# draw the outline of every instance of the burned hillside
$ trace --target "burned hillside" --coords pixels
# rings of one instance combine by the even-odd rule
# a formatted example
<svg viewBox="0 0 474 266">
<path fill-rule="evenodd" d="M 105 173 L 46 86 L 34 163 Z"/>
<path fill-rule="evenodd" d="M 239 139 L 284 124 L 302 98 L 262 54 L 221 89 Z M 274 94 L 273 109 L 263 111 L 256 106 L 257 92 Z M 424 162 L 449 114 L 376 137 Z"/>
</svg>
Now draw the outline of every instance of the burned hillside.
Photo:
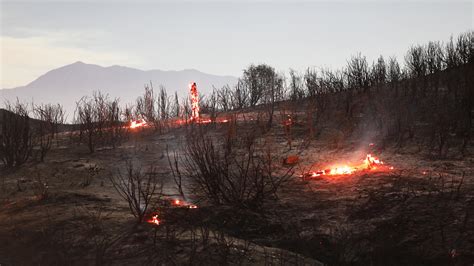
<svg viewBox="0 0 474 266">
<path fill-rule="evenodd" d="M 72 125 L 68 125 L 61 105 L 28 105 L 20 102 L 9 104 L 0 116 L 0 155 L 2 162 L 0 175 L 0 262 L 7 265 L 62 264 L 265 265 L 466 265 L 474 262 L 474 198 L 474 152 L 473 148 L 474 82 L 473 32 L 468 32 L 447 41 L 411 46 L 401 64 L 394 58 L 379 58 L 371 64 L 360 54 L 351 57 L 343 70 L 309 68 L 303 74 L 291 70 L 288 77 L 266 64 L 252 65 L 245 69 L 236 87 L 224 86 L 207 95 L 199 94 L 199 83 L 190 82 L 188 89 L 191 97 L 183 99 L 161 87 L 157 89 L 150 83 L 133 104 L 120 103 L 120 99 L 99 92 L 78 99 Z"/>
</svg>

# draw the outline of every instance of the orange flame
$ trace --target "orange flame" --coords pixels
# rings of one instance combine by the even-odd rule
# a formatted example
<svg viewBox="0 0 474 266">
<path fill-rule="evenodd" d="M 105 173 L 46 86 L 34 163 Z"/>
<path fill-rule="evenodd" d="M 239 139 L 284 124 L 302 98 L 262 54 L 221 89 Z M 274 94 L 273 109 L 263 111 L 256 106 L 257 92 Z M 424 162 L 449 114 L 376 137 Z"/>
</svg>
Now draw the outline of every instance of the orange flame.
<svg viewBox="0 0 474 266">
<path fill-rule="evenodd" d="M 140 120 L 135 120 L 130 122 L 130 128 L 133 129 L 146 126 L 147 124 L 147 122 L 143 119 L 138 119 Z"/>
<path fill-rule="evenodd" d="M 158 217 L 158 214 L 154 214 L 156 215 L 152 215 L 151 219 L 148 220 L 148 224 L 149 223 L 157 225 L 160 225 L 161 222 Z"/>
<path fill-rule="evenodd" d="M 196 209 L 198 208 L 197 205 L 193 204 L 191 204 L 182 200 L 178 199 L 175 199 L 171 201 L 171 204 L 178 207 L 185 207 L 191 209 Z"/>
<path fill-rule="evenodd" d="M 354 172 L 366 170 L 376 170 L 380 166 L 384 166 L 384 162 L 375 157 L 368 153 L 365 159 L 364 159 L 362 164 L 354 166 L 346 165 L 341 165 L 333 166 L 327 169 L 309 172 L 306 176 L 313 177 L 317 177 L 325 175 L 349 175 L 354 173 Z M 395 169 L 391 166 L 387 169 L 392 170 Z"/>
<path fill-rule="evenodd" d="M 199 119 L 200 114 L 199 101 L 198 93 L 196 84 L 195 82 L 191 82 L 189 85 L 190 92 L 191 98 L 191 107 L 192 113 L 191 120 L 196 121 L 200 120 Z"/>
<path fill-rule="evenodd" d="M 364 159 L 364 165 L 365 165 L 367 169 L 376 169 L 376 166 L 379 165 L 383 165 L 384 163 L 384 162 L 379 160 L 377 157 L 373 157 L 371 154 L 367 154 L 366 159 Z"/>
</svg>

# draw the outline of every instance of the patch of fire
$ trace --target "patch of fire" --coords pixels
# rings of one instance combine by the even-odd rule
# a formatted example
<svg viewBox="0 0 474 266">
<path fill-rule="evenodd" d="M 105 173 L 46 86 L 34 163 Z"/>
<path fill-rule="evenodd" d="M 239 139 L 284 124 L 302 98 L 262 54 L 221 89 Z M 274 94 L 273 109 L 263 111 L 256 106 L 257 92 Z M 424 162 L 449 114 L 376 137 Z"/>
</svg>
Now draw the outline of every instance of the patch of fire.
<svg viewBox="0 0 474 266">
<path fill-rule="evenodd" d="M 130 128 L 132 129 L 144 127 L 148 124 L 147 123 L 144 119 L 139 119 L 137 120 L 132 120 L 130 123 Z"/>
<path fill-rule="evenodd" d="M 323 176 L 350 175 L 357 172 L 366 171 L 389 171 L 394 169 L 394 167 L 385 165 L 385 163 L 376 157 L 372 156 L 371 154 L 367 154 L 365 159 L 363 160 L 361 164 L 355 165 L 341 165 L 337 164 L 333 166 L 323 170 L 311 171 L 303 175 L 304 178 L 311 178 Z"/>
<path fill-rule="evenodd" d="M 157 226 L 161 224 L 161 220 L 159 218 L 158 212 L 157 214 L 156 212 L 151 215 L 150 219 L 147 220 L 148 223 L 155 225 L 157 225 Z"/>
<path fill-rule="evenodd" d="M 197 89 L 197 86 L 195 82 L 191 82 L 189 85 L 191 101 L 191 111 L 192 109 L 191 120 L 194 121 L 199 121 L 200 113 L 199 101 L 199 97 Z"/>
<path fill-rule="evenodd" d="M 179 199 L 174 199 L 171 201 L 171 205 L 176 207 L 183 208 L 196 209 L 198 208 L 197 205 L 189 203 L 183 200 Z"/>
</svg>

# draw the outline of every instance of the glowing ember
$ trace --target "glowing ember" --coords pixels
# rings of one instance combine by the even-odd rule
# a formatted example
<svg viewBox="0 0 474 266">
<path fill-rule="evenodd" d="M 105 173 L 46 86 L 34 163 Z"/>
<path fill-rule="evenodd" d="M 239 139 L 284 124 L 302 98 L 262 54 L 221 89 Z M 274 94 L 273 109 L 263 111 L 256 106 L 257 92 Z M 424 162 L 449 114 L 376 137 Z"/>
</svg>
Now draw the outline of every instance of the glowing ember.
<svg viewBox="0 0 474 266">
<path fill-rule="evenodd" d="M 147 122 L 143 119 L 139 119 L 141 120 L 137 120 L 131 121 L 130 126 L 131 129 L 142 127 L 146 126 L 147 124 Z"/>
<path fill-rule="evenodd" d="M 309 177 L 316 177 L 328 175 L 348 175 L 352 174 L 357 171 L 372 170 L 376 170 L 380 167 L 384 166 L 384 162 L 375 157 L 368 153 L 365 159 L 364 159 L 362 164 L 353 166 L 347 165 L 339 165 L 333 166 L 327 169 L 309 172 L 306 176 Z M 385 169 L 393 170 L 395 168 L 391 166 Z"/>
<path fill-rule="evenodd" d="M 383 165 L 384 163 L 377 158 L 372 156 L 371 154 L 367 154 L 365 161 L 364 159 L 364 164 L 365 164 L 367 169 L 376 169 L 376 166 L 379 165 Z"/>
<path fill-rule="evenodd" d="M 182 200 L 178 199 L 175 199 L 171 201 L 171 204 L 177 207 L 185 207 L 191 209 L 196 209 L 198 208 L 197 205 L 191 204 Z"/>
<path fill-rule="evenodd" d="M 149 223 L 157 225 L 160 225 L 160 221 L 161 222 L 158 217 L 158 214 L 156 214 L 152 216 L 151 219 L 148 220 L 148 224 Z"/>
<path fill-rule="evenodd" d="M 340 166 L 342 167 L 338 167 L 331 169 L 330 170 L 329 174 L 332 175 L 336 175 L 351 174 L 353 173 L 355 169 L 351 167 L 347 166 Z"/>
<path fill-rule="evenodd" d="M 192 113 L 191 120 L 196 121 L 200 120 L 199 119 L 200 111 L 199 105 L 199 101 L 197 87 L 195 82 L 191 82 L 189 85 L 190 92 L 191 96 L 191 107 Z"/>
<path fill-rule="evenodd" d="M 203 120 L 198 120 L 198 122 L 204 124 L 211 123 L 212 122 L 211 119 L 201 119 Z"/>
</svg>

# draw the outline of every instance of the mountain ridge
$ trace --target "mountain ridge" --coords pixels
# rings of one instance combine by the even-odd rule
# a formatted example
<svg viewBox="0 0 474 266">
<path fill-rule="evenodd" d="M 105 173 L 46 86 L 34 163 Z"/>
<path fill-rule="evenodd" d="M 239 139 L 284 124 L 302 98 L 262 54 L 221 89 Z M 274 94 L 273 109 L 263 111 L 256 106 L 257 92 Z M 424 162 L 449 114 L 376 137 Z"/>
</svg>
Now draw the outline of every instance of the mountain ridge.
<svg viewBox="0 0 474 266">
<path fill-rule="evenodd" d="M 99 90 L 113 98 L 120 98 L 122 104 L 133 103 L 137 97 L 143 94 L 144 86 L 151 83 L 157 89 L 163 85 L 170 97 L 176 92 L 180 98 L 186 97 L 188 92 L 188 84 L 192 81 L 197 82 L 199 93 L 206 94 L 212 91 L 213 87 L 219 88 L 225 85 L 233 85 L 237 83 L 237 78 L 229 75 L 214 75 L 194 69 L 174 70 L 161 70 L 157 69 L 143 70 L 119 65 L 103 66 L 76 61 L 76 62 L 48 71 L 26 85 L 17 87 L 0 90 L 0 101 L 13 101 L 17 98 L 21 101 L 40 103 L 59 103 L 65 106 L 68 113 L 72 112 L 76 101 L 84 96 L 91 95 L 93 91 Z"/>
</svg>

